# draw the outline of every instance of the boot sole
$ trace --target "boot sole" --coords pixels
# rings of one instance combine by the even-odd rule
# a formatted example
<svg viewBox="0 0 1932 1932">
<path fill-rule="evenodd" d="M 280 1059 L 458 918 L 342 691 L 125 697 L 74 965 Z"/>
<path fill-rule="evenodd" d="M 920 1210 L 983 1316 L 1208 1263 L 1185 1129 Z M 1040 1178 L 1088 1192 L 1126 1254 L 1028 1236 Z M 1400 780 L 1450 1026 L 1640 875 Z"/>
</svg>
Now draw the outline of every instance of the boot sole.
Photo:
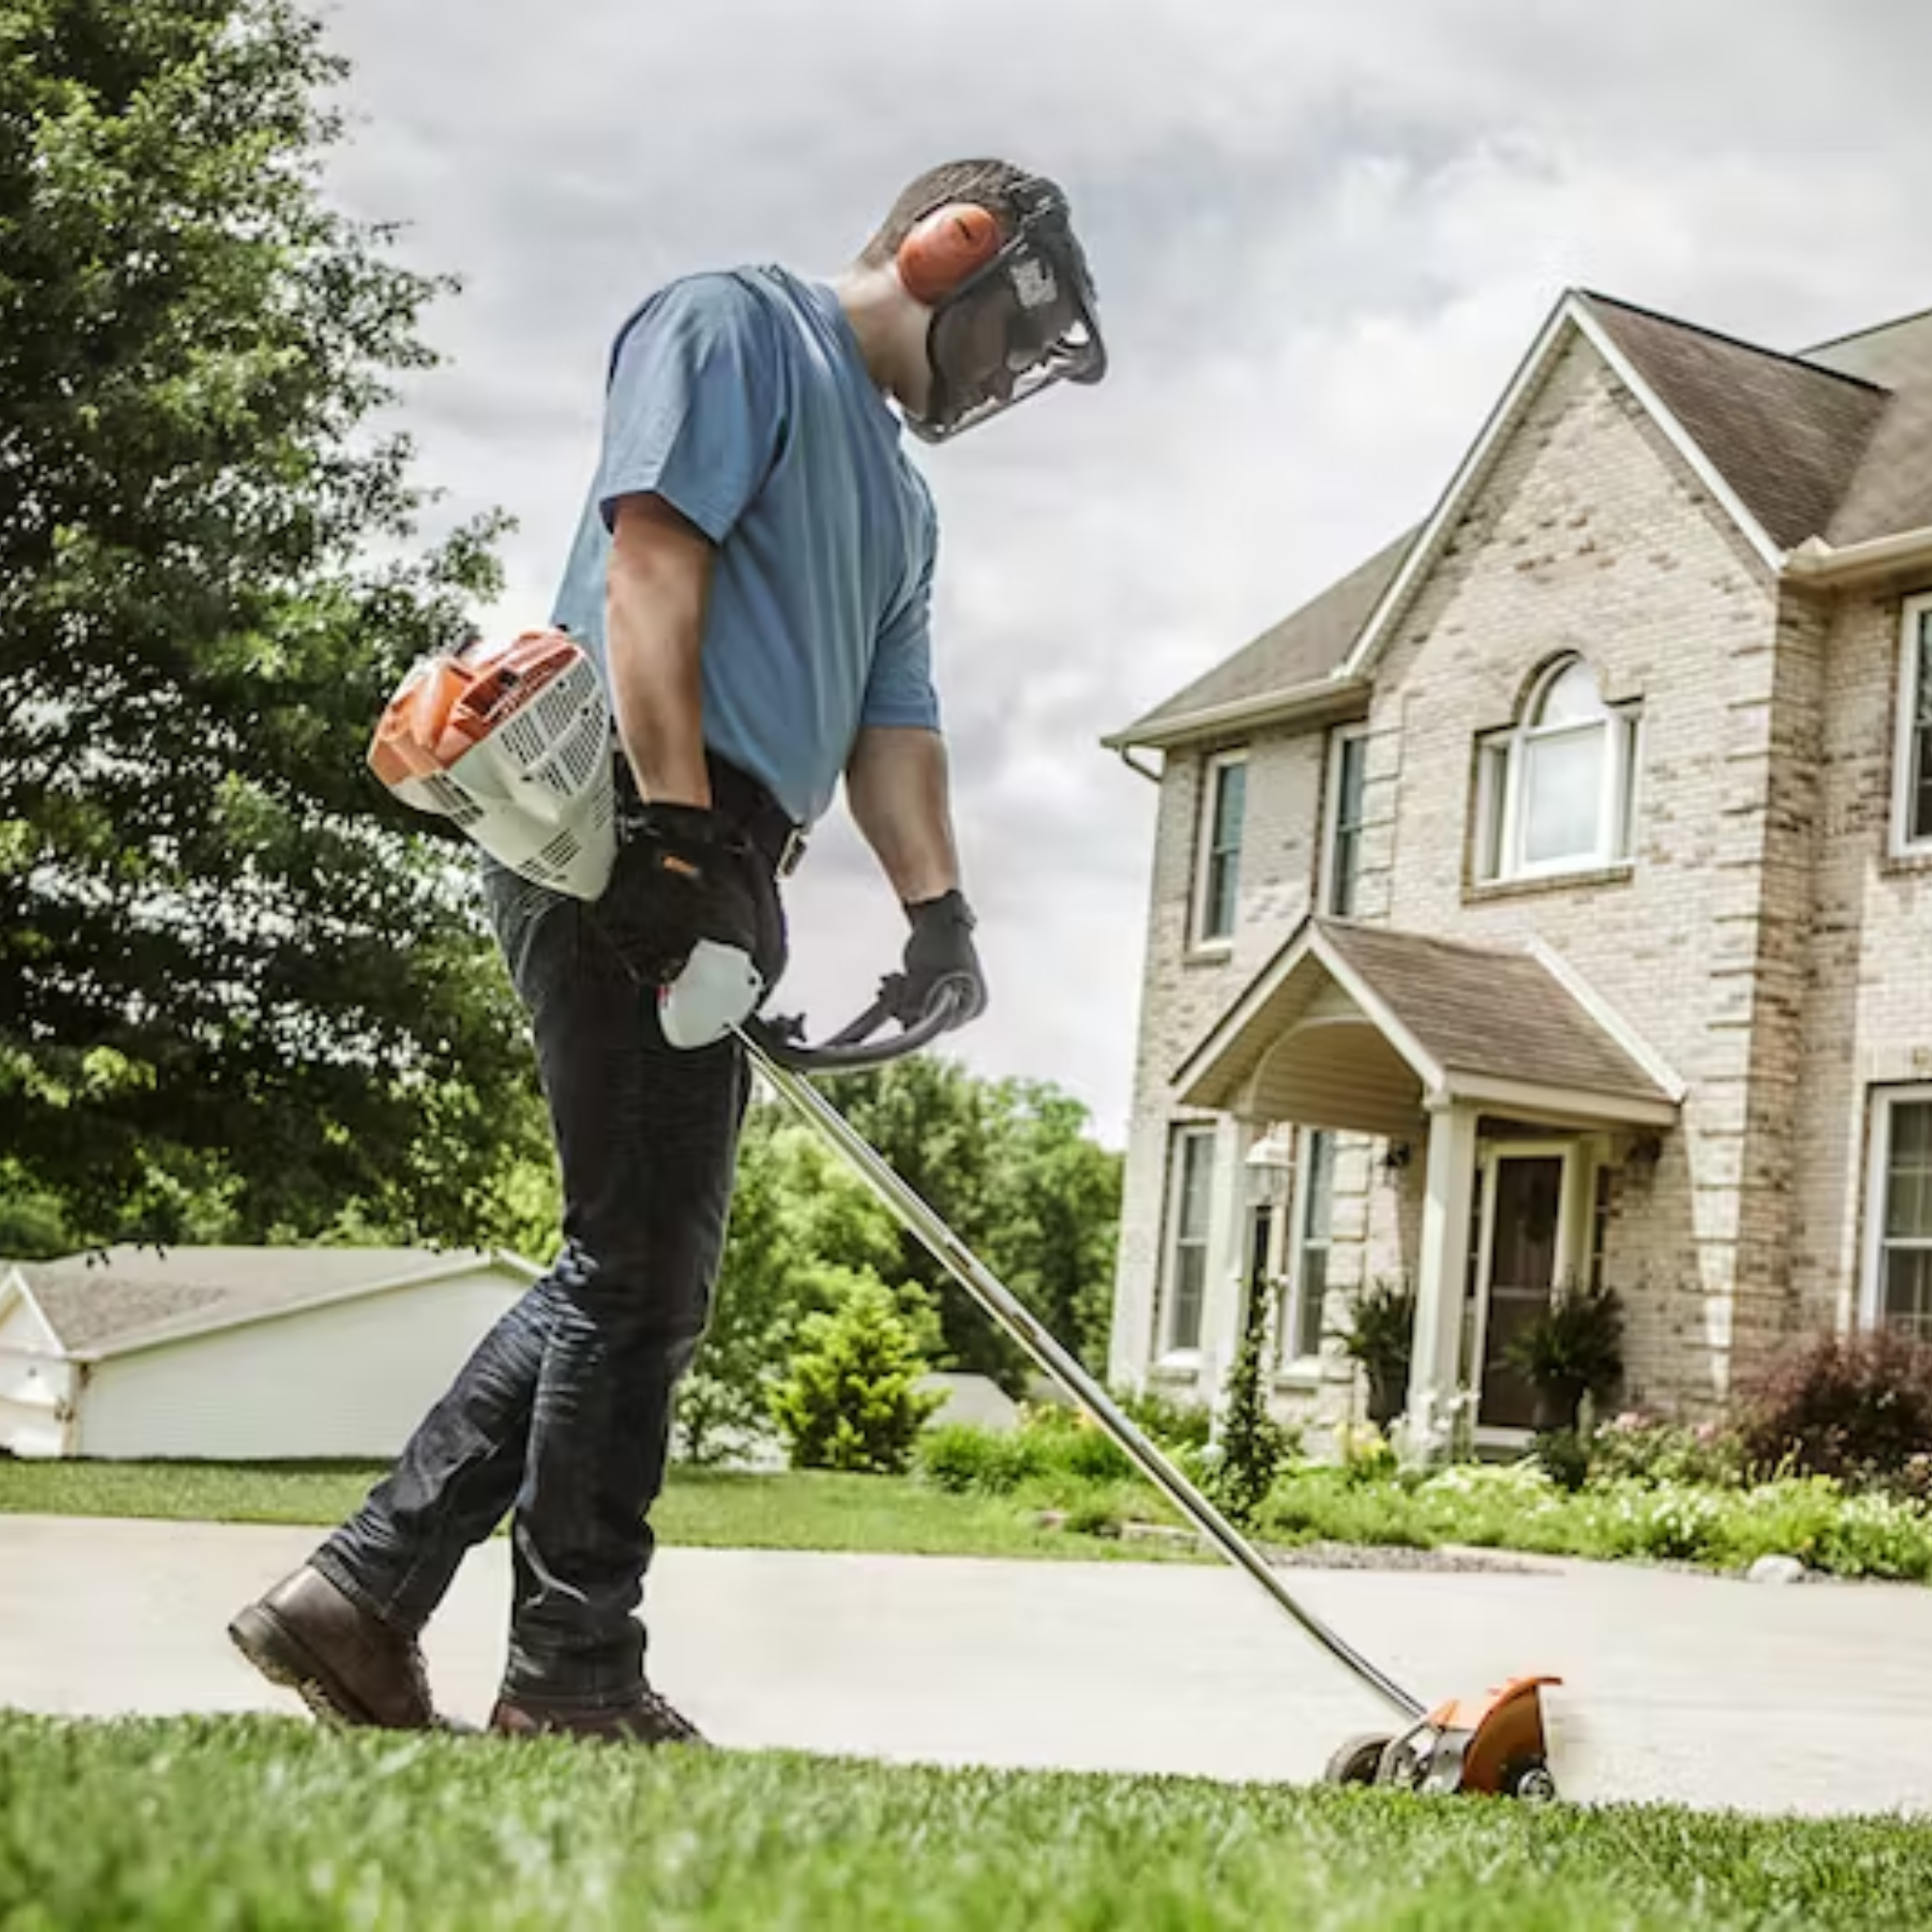
<svg viewBox="0 0 1932 1932">
<path fill-rule="evenodd" d="M 242 1610 L 228 1626 L 228 1634 L 241 1654 L 268 1680 L 298 1694 L 317 1719 L 327 1723 L 356 1727 L 382 1727 L 377 1719 L 343 1686 L 340 1679 L 316 1658 L 273 1612 L 258 1603 Z"/>
</svg>

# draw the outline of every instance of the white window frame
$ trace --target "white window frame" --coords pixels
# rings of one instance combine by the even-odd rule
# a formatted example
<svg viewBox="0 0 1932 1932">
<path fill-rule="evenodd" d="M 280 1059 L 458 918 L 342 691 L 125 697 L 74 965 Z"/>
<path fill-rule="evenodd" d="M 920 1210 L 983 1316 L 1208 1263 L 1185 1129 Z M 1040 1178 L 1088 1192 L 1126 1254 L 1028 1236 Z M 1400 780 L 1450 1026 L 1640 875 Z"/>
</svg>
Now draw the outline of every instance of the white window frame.
<svg viewBox="0 0 1932 1932">
<path fill-rule="evenodd" d="M 1914 837 L 1910 825 L 1918 762 L 1917 713 L 1920 700 L 1919 674 L 1921 630 L 1932 626 L 1932 593 L 1906 599 L 1901 619 L 1897 717 L 1891 822 L 1891 853 L 1899 858 L 1932 856 L 1932 832 Z M 1928 734 L 1923 756 L 1932 763 L 1932 734 Z"/>
<path fill-rule="evenodd" d="M 1368 726 L 1357 724 L 1338 727 L 1329 735 L 1321 870 L 1318 902 L 1323 914 L 1342 918 L 1352 917 L 1357 909 L 1338 910 L 1336 903 L 1339 876 L 1340 816 L 1343 792 L 1343 776 L 1347 746 L 1362 746 L 1364 810 L 1366 810 Z M 1360 847 L 1367 820 L 1355 829 L 1357 859 L 1355 879 L 1358 902 L 1361 879 Z"/>
<path fill-rule="evenodd" d="M 1160 1264 L 1157 1360 L 1166 1366 L 1198 1363 L 1206 1328 L 1215 1216 L 1215 1166 L 1218 1160 L 1218 1130 L 1212 1123 L 1179 1122 L 1169 1131 L 1165 1216 Z M 1188 1145 L 1206 1142 L 1208 1149 L 1207 1220 L 1197 1238 L 1202 1252 L 1202 1280 L 1195 1339 L 1184 1344 L 1176 1341 L 1175 1322 Z"/>
<path fill-rule="evenodd" d="M 1866 1184 L 1866 1233 L 1863 1276 L 1860 1292 L 1861 1327 L 1871 1331 L 1883 1322 L 1883 1263 L 1889 1246 L 1885 1227 L 1894 1115 L 1901 1106 L 1932 1105 L 1932 1085 L 1879 1087 L 1872 1090 Z"/>
<path fill-rule="evenodd" d="M 1194 884 L 1190 913 L 1190 949 L 1197 952 L 1223 952 L 1231 950 L 1239 922 L 1240 869 L 1246 844 L 1248 802 L 1244 790 L 1241 838 L 1235 847 L 1235 888 L 1231 928 L 1225 933 L 1208 934 L 1208 920 L 1213 850 L 1220 795 L 1220 774 L 1229 769 L 1249 764 L 1246 747 L 1212 754 L 1205 763 L 1199 806 Z"/>
<path fill-rule="evenodd" d="M 1293 1178 L 1293 1198 L 1287 1227 L 1287 1252 L 1283 1259 L 1285 1279 L 1277 1350 L 1279 1368 L 1288 1375 L 1306 1375 L 1320 1371 L 1321 1357 L 1319 1339 L 1315 1354 L 1298 1353 L 1293 1347 L 1300 1326 L 1306 1285 L 1304 1259 L 1311 1245 L 1319 1245 L 1331 1259 L 1335 1250 L 1334 1222 L 1336 1166 L 1340 1155 L 1340 1135 L 1331 1129 L 1297 1128 Z M 1328 1151 L 1328 1224 L 1318 1242 L 1311 1242 L 1310 1222 L 1314 1203 L 1315 1152 L 1319 1136 L 1325 1135 Z M 1333 1285 L 1332 1276 L 1324 1276 L 1324 1297 Z"/>
<path fill-rule="evenodd" d="M 1516 725 L 1479 738 L 1476 808 L 1477 849 L 1472 872 L 1478 885 L 1505 884 L 1601 871 L 1628 864 L 1634 849 L 1636 790 L 1641 753 L 1641 713 L 1637 705 L 1605 703 L 1602 719 L 1595 724 L 1543 726 L 1530 723 L 1541 712 L 1551 687 L 1573 668 L 1589 664 L 1577 653 L 1554 660 L 1535 680 Z M 1602 731 L 1606 747 L 1597 816 L 1597 843 L 1588 853 L 1534 862 L 1524 856 L 1527 829 L 1523 796 L 1530 749 L 1534 744 L 1588 730 Z"/>
</svg>

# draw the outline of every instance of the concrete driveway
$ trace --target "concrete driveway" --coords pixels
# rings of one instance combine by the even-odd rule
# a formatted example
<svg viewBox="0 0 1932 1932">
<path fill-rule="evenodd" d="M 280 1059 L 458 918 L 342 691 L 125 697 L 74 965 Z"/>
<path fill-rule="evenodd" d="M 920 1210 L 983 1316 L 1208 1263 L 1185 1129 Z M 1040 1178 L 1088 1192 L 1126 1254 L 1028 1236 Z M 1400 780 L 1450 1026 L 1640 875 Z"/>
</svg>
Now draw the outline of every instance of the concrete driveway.
<svg viewBox="0 0 1932 1932">
<path fill-rule="evenodd" d="M 1231 1778 L 1309 1781 L 1345 1735 L 1377 1725 L 1382 1708 L 1232 1569 L 671 1549 L 661 1554 L 649 1591 L 654 1677 L 719 1743 L 946 1763 L 1178 1773 Z M 1566 1796 L 1821 1813 L 1932 1809 L 1932 1591 L 1814 1583 L 1780 1588 L 1662 1572 L 1537 1560 L 1520 1575 L 1296 1570 L 1289 1578 L 1312 1608 L 1422 1699 L 1473 1693 L 1511 1673 L 1551 1670 Z M 231 1611 L 302 1559 L 316 1539 L 309 1529 L 0 1517 L 0 1704 L 58 1715 L 263 1710 L 300 1714 L 299 1704 L 255 1678 L 223 1634 Z M 443 1706 L 474 1719 L 487 1713 L 499 1662 L 509 1579 L 501 1540 L 474 1553 L 425 1640 Z"/>
</svg>

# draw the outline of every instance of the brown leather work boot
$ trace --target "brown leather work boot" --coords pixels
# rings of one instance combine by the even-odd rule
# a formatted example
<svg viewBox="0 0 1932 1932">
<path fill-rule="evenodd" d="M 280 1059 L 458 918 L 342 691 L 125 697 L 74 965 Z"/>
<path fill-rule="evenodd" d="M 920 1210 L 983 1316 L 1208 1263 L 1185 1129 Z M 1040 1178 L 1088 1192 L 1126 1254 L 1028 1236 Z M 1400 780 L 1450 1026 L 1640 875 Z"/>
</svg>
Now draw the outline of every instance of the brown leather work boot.
<svg viewBox="0 0 1932 1932">
<path fill-rule="evenodd" d="M 546 1709 L 538 1705 L 499 1697 L 490 1719 L 490 1730 L 500 1735 L 517 1738 L 563 1735 L 590 1741 L 654 1746 L 671 1744 L 709 1748 L 709 1741 L 663 1696 L 645 1686 L 633 1699 L 613 1709 L 589 1712 Z"/>
<path fill-rule="evenodd" d="M 238 1614 L 228 1628 L 232 1641 L 270 1681 L 295 1690 L 320 1719 L 353 1725 L 405 1730 L 449 1728 L 436 1718 L 420 1649 L 414 1639 L 394 1630 L 355 1603 L 317 1569 L 306 1565 Z"/>
</svg>

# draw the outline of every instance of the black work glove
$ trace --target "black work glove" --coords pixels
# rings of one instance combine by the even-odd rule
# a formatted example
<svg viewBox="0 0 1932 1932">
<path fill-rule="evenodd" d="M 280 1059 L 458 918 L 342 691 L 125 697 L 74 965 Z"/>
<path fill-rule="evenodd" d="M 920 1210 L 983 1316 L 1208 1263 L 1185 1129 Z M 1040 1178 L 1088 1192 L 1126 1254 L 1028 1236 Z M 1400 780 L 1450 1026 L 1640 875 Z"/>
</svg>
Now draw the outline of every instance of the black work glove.
<svg viewBox="0 0 1932 1932">
<path fill-rule="evenodd" d="M 956 987 L 953 1028 L 979 1017 L 987 1005 L 987 989 L 972 936 L 976 921 L 963 895 L 955 889 L 940 897 L 905 906 L 912 929 L 904 951 L 902 972 L 892 988 L 891 1010 L 903 1026 L 912 1026 L 924 1018 L 941 987 L 950 983 Z"/>
<path fill-rule="evenodd" d="M 639 985 L 665 986 L 676 979 L 696 942 L 705 938 L 759 958 L 763 952 L 753 858 L 745 840 L 724 819 L 709 809 L 670 803 L 631 803 L 619 810 L 617 856 L 611 880 L 593 916 Z"/>
</svg>

